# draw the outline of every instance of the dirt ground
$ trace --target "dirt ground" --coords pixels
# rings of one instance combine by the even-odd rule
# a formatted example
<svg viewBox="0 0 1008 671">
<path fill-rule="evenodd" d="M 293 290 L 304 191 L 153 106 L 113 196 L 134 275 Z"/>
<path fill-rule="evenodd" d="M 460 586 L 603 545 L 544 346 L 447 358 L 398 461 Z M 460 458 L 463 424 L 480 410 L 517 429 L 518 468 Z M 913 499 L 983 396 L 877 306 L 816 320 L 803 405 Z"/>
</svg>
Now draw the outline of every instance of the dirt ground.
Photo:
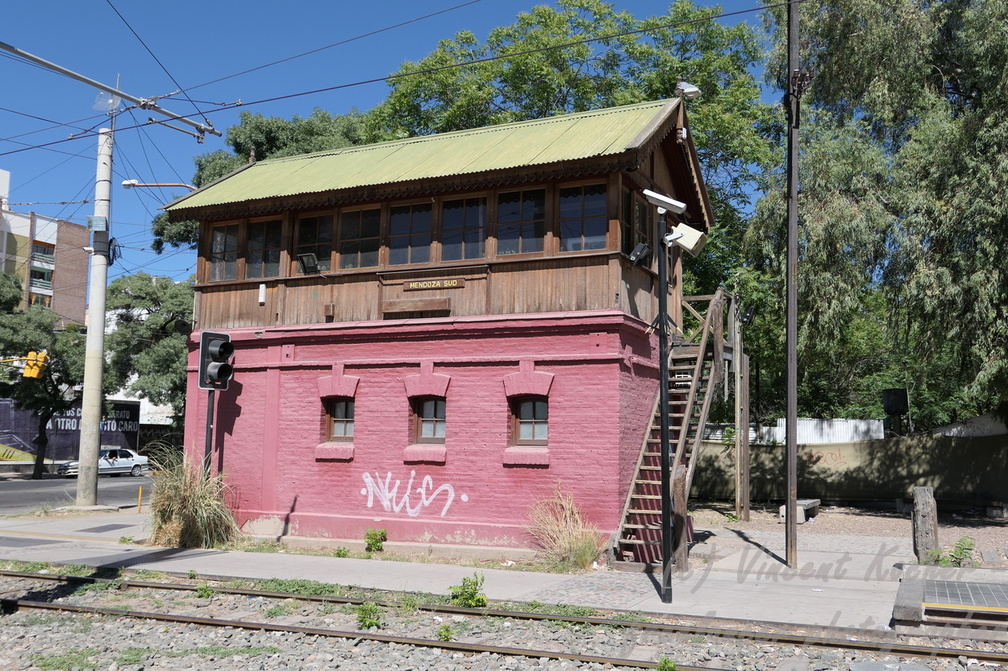
<svg viewBox="0 0 1008 671">
<path fill-rule="evenodd" d="M 898 537 L 912 539 L 912 525 L 910 513 L 899 513 L 893 510 L 832 506 L 823 506 L 814 521 L 800 525 L 800 534 L 819 534 Z M 970 537 L 976 541 L 976 561 L 986 567 L 1008 567 L 1008 518 L 986 518 L 984 509 L 939 515 L 939 540 L 946 552 L 961 538 Z M 751 506 L 749 522 L 734 519 L 734 505 L 730 503 L 701 503 L 690 506 L 695 529 L 719 528 L 761 531 L 783 531 L 783 525 L 779 521 L 778 506 Z M 998 561 L 989 561 L 996 556 Z"/>
</svg>

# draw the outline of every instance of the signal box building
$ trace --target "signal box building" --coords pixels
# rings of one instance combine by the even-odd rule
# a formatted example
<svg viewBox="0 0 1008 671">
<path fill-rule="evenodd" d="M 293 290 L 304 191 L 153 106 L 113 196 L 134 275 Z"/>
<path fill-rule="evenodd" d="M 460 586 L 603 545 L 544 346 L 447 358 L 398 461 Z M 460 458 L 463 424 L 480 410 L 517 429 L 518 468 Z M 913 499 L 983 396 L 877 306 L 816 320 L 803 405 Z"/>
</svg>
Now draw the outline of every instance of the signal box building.
<svg viewBox="0 0 1008 671">
<path fill-rule="evenodd" d="M 651 327 L 657 312 L 657 255 L 629 259 L 640 242 L 655 248 L 657 214 L 641 193 L 651 188 L 688 204 L 678 220 L 707 231 L 713 220 L 681 100 L 675 99 L 252 163 L 166 207 L 171 219 L 200 221 L 195 327 L 190 350 L 186 448 L 197 462 L 210 442 L 213 466 L 235 489 L 234 507 L 241 523 L 273 521 L 297 535 L 361 539 L 369 526 L 385 528 L 391 541 L 530 545 L 527 514 L 534 502 L 552 497 L 557 487 L 573 496 L 587 520 L 607 533 L 623 530 L 627 543 L 641 542 L 648 524 L 634 524 L 633 509 L 657 505 L 655 489 L 635 485 L 653 470 L 653 425 L 659 386 L 658 341 Z M 200 330 L 229 333 L 234 348 L 232 380 L 215 395 L 213 432 L 206 442 L 208 392 L 198 387 Z M 670 249 L 669 314 L 674 325 L 684 324 L 680 252 Z"/>
</svg>

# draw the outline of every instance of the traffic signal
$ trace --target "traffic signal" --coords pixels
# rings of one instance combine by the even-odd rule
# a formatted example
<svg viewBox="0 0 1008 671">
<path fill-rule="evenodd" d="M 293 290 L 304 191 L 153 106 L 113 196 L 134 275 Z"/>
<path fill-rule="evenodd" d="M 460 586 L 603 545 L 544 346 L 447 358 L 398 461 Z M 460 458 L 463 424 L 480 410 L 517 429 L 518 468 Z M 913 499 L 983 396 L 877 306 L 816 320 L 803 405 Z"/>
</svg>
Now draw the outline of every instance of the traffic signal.
<svg viewBox="0 0 1008 671">
<path fill-rule="evenodd" d="M 230 335 L 225 333 L 203 331 L 200 336 L 199 389 L 227 389 L 229 381 L 233 375 L 233 368 L 229 361 L 234 352 L 234 348 L 230 341 Z"/>
<path fill-rule="evenodd" d="M 49 360 L 49 357 L 46 352 L 35 352 L 33 351 L 28 353 L 22 375 L 29 378 L 41 378 Z"/>
</svg>

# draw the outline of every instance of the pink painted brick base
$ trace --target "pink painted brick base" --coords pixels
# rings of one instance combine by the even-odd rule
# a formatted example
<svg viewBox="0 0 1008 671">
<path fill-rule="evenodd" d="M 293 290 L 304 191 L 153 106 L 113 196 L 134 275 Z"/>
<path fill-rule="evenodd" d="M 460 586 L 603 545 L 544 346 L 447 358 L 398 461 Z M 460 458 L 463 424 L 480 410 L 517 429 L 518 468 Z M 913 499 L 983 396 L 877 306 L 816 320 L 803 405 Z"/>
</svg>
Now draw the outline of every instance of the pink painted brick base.
<svg viewBox="0 0 1008 671">
<path fill-rule="evenodd" d="M 213 464 L 234 488 L 234 507 L 240 522 L 275 517 L 284 520 L 293 534 L 360 539 L 368 527 L 385 527 L 391 540 L 528 545 L 527 514 L 532 503 L 551 496 L 557 484 L 576 499 L 586 519 L 607 533 L 616 529 L 657 394 L 656 348 L 643 323 L 618 311 L 587 312 L 335 324 L 232 330 L 235 374 L 228 390 L 217 392 Z M 508 394 L 548 392 L 548 446 L 516 447 L 511 444 Z M 443 393 L 447 405 L 445 445 L 412 445 L 409 394 Z M 186 434 L 187 451 L 193 459 L 203 459 L 207 393 L 196 388 L 197 351 L 191 343 Z M 351 444 L 326 443 L 323 395 L 353 396 L 355 403 L 354 436 Z"/>
</svg>

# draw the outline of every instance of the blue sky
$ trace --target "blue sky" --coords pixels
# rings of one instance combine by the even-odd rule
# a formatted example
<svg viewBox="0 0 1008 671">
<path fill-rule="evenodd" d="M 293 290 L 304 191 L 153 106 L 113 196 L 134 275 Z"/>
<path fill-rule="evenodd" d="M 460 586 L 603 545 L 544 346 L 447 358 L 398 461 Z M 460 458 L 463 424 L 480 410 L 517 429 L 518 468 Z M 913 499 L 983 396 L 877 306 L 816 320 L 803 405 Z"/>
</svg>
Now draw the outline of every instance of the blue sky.
<svg viewBox="0 0 1008 671">
<path fill-rule="evenodd" d="M 468 0 L 372 0 L 364 2 L 302 0 L 288 3 L 260 0 L 209 3 L 179 0 L 169 3 L 131 0 L 26 0 L 5 3 L 0 41 L 98 81 L 138 97 L 163 96 L 184 87 L 195 106 L 180 95 L 158 102 L 164 108 L 199 121 L 203 113 L 221 133 L 237 123 L 241 109 L 269 116 L 309 116 L 316 106 L 334 114 L 370 109 L 384 98 L 389 88 L 381 82 L 217 112 L 218 103 L 247 102 L 379 78 L 395 72 L 403 61 L 420 59 L 433 50 L 438 40 L 469 29 L 481 39 L 495 26 L 511 24 L 517 14 L 543 2 L 532 0 L 477 0 L 459 8 Z M 94 109 L 96 89 L 0 51 L 0 168 L 11 173 L 10 209 L 84 223 L 94 204 L 55 204 L 94 199 L 97 142 L 94 132 L 109 120 Z M 160 206 L 186 189 L 122 189 L 118 184 L 128 178 L 147 183 L 190 182 L 194 172 L 193 156 L 226 147 L 223 140 L 208 134 L 203 145 L 185 134 L 160 126 L 142 125 L 151 114 L 143 109 L 120 115 L 115 139 L 111 231 L 122 247 L 122 257 L 111 267 L 109 279 L 141 271 L 185 281 L 195 268 L 195 251 L 169 249 L 159 256 L 150 252 L 150 222 Z M 234 74 L 453 7 L 450 11 L 240 76 Z M 664 14 L 669 4 L 656 0 L 615 0 L 614 5 L 640 18 Z M 732 0 L 720 3 L 697 0 L 696 5 L 720 5 L 727 12 L 756 8 L 759 0 Z M 757 26 L 758 12 L 736 18 Z"/>
</svg>

